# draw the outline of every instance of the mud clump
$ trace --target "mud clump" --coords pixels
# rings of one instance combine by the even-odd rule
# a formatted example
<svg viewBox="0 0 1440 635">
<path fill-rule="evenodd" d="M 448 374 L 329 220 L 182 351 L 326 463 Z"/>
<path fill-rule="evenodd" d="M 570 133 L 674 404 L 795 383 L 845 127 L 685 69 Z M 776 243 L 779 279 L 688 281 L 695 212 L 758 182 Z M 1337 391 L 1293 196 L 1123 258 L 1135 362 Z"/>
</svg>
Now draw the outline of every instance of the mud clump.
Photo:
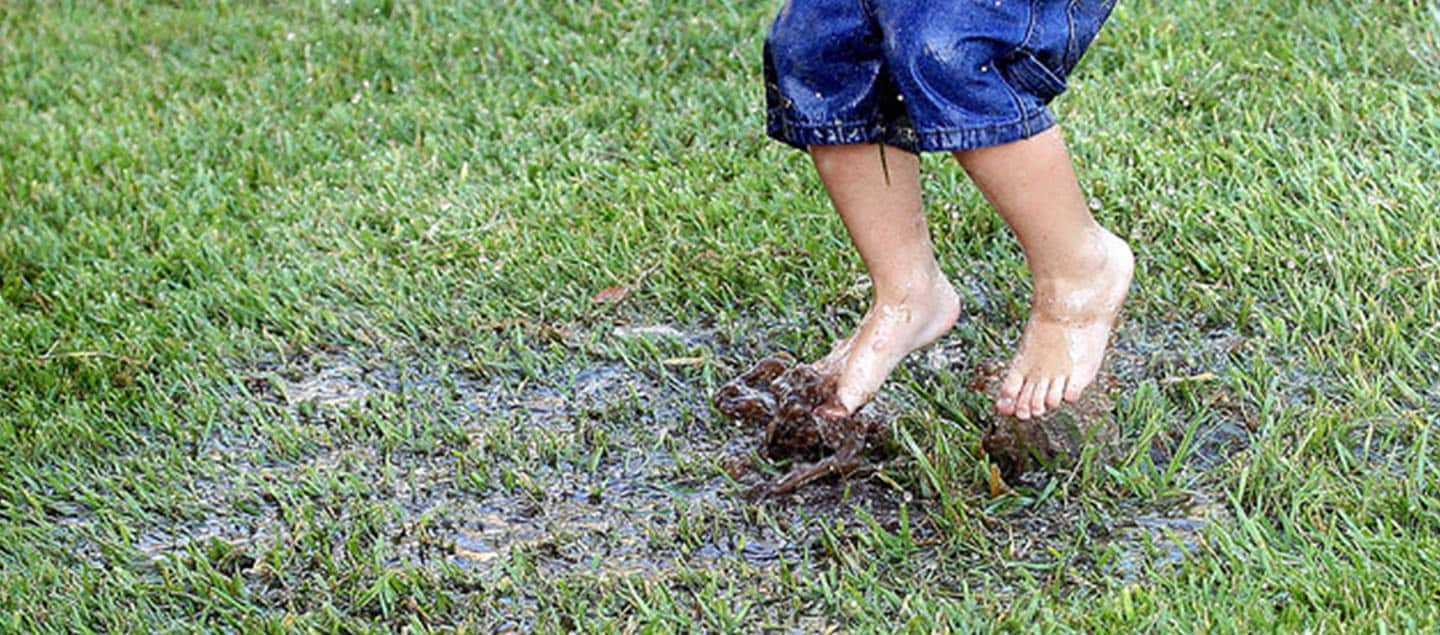
<svg viewBox="0 0 1440 635">
<path fill-rule="evenodd" d="M 1026 420 L 995 414 L 982 439 L 982 448 L 1006 478 L 1013 478 L 1038 469 L 1051 469 L 1074 463 L 1087 447 L 1097 447 L 1101 461 L 1111 461 L 1118 453 L 1119 429 L 1113 415 L 1114 404 L 1108 395 L 1118 384 L 1108 369 L 1102 369 L 1101 374 L 1076 403 L 1063 402 L 1059 408 L 1048 410 L 1044 415 Z M 993 361 L 981 366 L 970 388 L 997 399 L 1004 372 L 1003 364 Z"/>
<path fill-rule="evenodd" d="M 813 462 L 797 467 L 777 481 L 759 486 L 753 493 L 762 497 L 787 495 L 812 482 L 828 476 L 844 476 L 863 466 L 867 449 L 883 445 L 888 438 L 888 427 L 883 421 L 865 414 L 864 410 L 846 417 L 833 419 L 816 414 L 815 409 L 834 397 L 835 379 L 820 373 L 809 364 L 800 364 L 789 354 L 777 353 L 759 361 L 752 368 L 720 388 L 714 399 L 717 409 L 728 418 L 763 428 L 760 454 L 772 460 L 796 459 Z"/>
</svg>

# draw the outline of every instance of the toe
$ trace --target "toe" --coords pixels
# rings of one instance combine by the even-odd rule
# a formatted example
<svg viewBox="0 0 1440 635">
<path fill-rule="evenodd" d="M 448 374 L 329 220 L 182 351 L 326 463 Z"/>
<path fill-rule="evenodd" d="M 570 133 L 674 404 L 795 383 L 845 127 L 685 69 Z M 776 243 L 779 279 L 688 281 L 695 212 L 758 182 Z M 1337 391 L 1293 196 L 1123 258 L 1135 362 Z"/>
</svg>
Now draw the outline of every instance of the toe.
<svg viewBox="0 0 1440 635">
<path fill-rule="evenodd" d="M 838 399 L 833 399 L 813 409 L 814 414 L 829 421 L 838 421 L 844 419 L 849 416 L 848 410 L 840 403 Z"/>
<path fill-rule="evenodd" d="M 1023 420 L 1029 419 L 1031 415 L 1031 407 L 1035 385 L 1033 381 L 1026 381 L 1020 391 L 1019 395 L 1016 400 L 1015 412 L 1015 416 Z"/>
<path fill-rule="evenodd" d="M 1063 394 L 1065 400 L 1072 403 L 1077 402 L 1080 398 L 1086 385 L 1085 382 L 1079 381 L 1079 377 L 1071 376 L 1068 381 Z"/>
<path fill-rule="evenodd" d="M 1037 417 L 1043 415 L 1046 411 L 1046 401 L 1051 381 L 1047 378 L 1042 378 L 1034 382 L 1034 389 L 1030 401 L 1031 415 Z"/>
<path fill-rule="evenodd" d="M 840 420 L 850 416 L 871 399 L 871 393 L 859 392 L 841 387 L 820 405 L 812 411 L 817 415 L 833 421 Z"/>
<path fill-rule="evenodd" d="M 1046 409 L 1053 409 L 1058 408 L 1061 404 L 1067 382 L 1067 378 L 1062 376 L 1053 380 L 1050 385 L 1045 401 Z"/>
<path fill-rule="evenodd" d="M 1000 388 L 996 408 L 1001 415 L 1009 416 L 1016 414 L 1017 399 L 1024 384 L 1024 376 L 1014 371 L 1008 371 Z"/>
</svg>

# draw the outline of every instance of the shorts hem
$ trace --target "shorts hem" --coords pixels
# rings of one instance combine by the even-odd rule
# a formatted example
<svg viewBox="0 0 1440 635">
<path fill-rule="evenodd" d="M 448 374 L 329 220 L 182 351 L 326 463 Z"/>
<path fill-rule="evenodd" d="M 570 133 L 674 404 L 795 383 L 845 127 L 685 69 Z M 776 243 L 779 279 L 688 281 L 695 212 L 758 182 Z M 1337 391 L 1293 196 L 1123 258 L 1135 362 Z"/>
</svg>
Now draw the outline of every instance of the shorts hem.
<svg viewBox="0 0 1440 635">
<path fill-rule="evenodd" d="M 1057 122 L 1048 108 L 1042 106 L 1015 123 L 976 127 L 918 130 L 914 132 L 916 139 L 915 147 L 922 152 L 949 152 L 962 151 L 1007 144 L 1032 137 L 1054 126 Z"/>
<path fill-rule="evenodd" d="M 843 122 L 815 125 L 793 123 L 781 113 L 771 112 L 767 120 L 766 132 L 768 136 L 789 146 L 805 151 L 812 145 L 844 145 L 882 142 L 912 153 L 929 152 L 954 152 L 1006 144 L 1031 137 L 1053 127 L 1056 122 L 1048 108 L 1042 106 L 1016 122 L 975 127 L 918 129 L 889 125 L 881 121 Z"/>
<path fill-rule="evenodd" d="M 916 152 L 914 134 L 879 121 L 843 122 L 815 125 L 794 123 L 781 113 L 771 112 L 767 120 L 766 133 L 771 138 L 801 150 L 807 150 L 810 145 L 844 145 L 883 142 L 910 152 Z"/>
</svg>

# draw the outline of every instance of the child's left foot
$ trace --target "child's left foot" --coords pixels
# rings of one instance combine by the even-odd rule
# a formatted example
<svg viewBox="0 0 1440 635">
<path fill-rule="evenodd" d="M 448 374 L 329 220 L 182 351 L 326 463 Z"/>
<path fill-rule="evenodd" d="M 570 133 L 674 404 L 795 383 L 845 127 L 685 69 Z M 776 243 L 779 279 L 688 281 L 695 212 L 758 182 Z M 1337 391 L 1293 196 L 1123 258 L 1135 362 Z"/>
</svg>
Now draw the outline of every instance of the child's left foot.
<svg viewBox="0 0 1440 635">
<path fill-rule="evenodd" d="M 1133 273 L 1134 257 L 1125 241 L 1105 230 L 1097 228 L 1089 253 L 1080 254 L 1065 275 L 1036 276 L 1034 302 L 1018 353 L 1011 363 L 1001 387 L 996 409 L 1000 414 L 1025 419 L 1042 414 L 1059 406 L 1062 400 L 1074 403 L 1098 373 L 1116 317 L 1127 294 Z"/>
</svg>

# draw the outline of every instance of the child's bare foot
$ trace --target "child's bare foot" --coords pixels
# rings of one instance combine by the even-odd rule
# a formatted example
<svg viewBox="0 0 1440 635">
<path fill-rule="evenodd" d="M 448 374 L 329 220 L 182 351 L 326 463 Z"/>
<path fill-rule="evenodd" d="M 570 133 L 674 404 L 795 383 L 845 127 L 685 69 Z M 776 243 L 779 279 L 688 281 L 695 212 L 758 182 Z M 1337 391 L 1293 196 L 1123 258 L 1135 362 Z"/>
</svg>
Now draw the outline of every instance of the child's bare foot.
<svg viewBox="0 0 1440 635">
<path fill-rule="evenodd" d="M 1091 253 L 1077 255 L 1072 266 L 1061 269 L 1069 275 L 1036 275 L 1032 311 L 1020 344 L 1020 350 L 1010 364 L 995 407 L 999 414 L 1027 419 L 1059 406 L 1062 399 L 1074 403 L 1094 379 L 1101 365 L 1115 319 L 1128 292 L 1133 273 L 1134 259 L 1131 250 L 1123 240 L 1102 228 L 1097 228 Z"/>
<path fill-rule="evenodd" d="M 959 296 L 944 275 L 936 271 L 933 275 L 892 294 L 880 293 L 854 334 L 838 343 L 829 355 L 816 363 L 817 371 L 836 374 L 837 385 L 835 397 L 814 412 L 828 418 L 842 418 L 853 413 L 871 399 L 898 363 L 908 354 L 933 342 L 950 330 L 958 320 L 960 309 Z"/>
</svg>

